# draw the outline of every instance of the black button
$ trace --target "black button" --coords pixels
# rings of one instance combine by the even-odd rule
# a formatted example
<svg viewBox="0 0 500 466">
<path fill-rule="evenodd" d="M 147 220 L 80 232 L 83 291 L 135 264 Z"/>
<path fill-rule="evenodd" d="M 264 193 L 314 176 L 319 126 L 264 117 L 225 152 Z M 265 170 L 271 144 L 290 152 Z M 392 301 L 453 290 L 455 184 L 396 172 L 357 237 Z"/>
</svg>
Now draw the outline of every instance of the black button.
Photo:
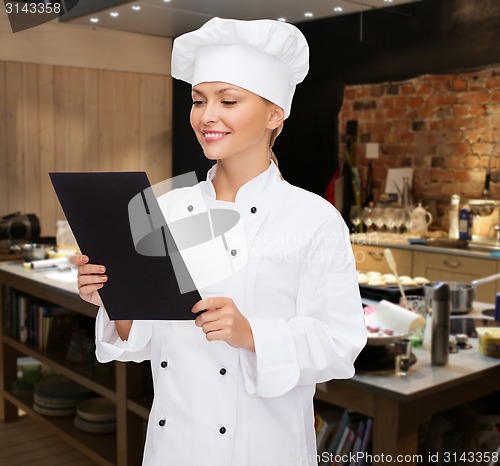
<svg viewBox="0 0 500 466">
<path fill-rule="evenodd" d="M 256 213 L 257 212 L 257 208 L 255 207 L 251 207 L 251 213 Z"/>
<path fill-rule="evenodd" d="M 237 255 L 237 251 L 234 249 L 232 249 L 230 253 L 231 253 L 232 256 L 236 256 Z"/>
<path fill-rule="evenodd" d="M 219 431 L 221 434 L 225 434 L 226 433 L 226 429 L 225 427 L 221 427 L 219 430 Z"/>
<path fill-rule="evenodd" d="M 165 427 L 166 421 L 163 419 L 159 421 L 159 426 L 163 427 L 164 425 Z"/>
<path fill-rule="evenodd" d="M 161 363 L 161 367 L 164 368 L 166 368 L 168 366 L 168 362 L 166 361 L 162 361 Z"/>
<path fill-rule="evenodd" d="M 225 368 L 221 368 L 220 370 L 220 374 L 223 375 L 224 375 L 228 372 L 227 371 Z"/>
<path fill-rule="evenodd" d="M 194 209 L 195 208 L 191 205 L 189 205 L 187 209 L 188 209 L 189 212 L 192 212 Z"/>
</svg>

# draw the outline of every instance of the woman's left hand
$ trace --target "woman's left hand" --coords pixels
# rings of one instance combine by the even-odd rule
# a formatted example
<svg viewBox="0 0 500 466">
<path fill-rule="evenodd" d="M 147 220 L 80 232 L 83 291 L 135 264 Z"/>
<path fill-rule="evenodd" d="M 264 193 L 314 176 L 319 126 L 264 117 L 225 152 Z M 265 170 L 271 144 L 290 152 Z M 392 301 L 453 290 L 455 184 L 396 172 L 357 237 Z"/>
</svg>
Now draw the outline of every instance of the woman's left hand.
<svg viewBox="0 0 500 466">
<path fill-rule="evenodd" d="M 198 327 L 201 327 L 209 341 L 221 340 L 236 348 L 246 348 L 255 351 L 253 335 L 249 322 L 241 313 L 234 303 L 232 299 L 224 297 L 210 297 L 198 301 L 192 308 L 193 313 L 204 311 L 196 318 L 195 323 Z"/>
</svg>

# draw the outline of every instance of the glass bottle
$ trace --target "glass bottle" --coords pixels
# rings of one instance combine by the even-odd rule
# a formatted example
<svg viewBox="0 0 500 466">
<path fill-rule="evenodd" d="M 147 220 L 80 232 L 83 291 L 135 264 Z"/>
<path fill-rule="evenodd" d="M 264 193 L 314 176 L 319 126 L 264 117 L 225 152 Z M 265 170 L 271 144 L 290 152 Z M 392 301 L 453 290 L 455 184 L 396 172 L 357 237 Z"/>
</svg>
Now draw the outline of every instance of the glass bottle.
<svg viewBox="0 0 500 466">
<path fill-rule="evenodd" d="M 403 180 L 403 186 L 402 195 L 401 206 L 404 208 L 409 208 L 413 206 L 413 202 L 411 190 L 408 177 L 404 177 Z"/>
<path fill-rule="evenodd" d="M 448 235 L 450 239 L 459 239 L 459 211 L 460 197 L 457 193 L 451 196 L 451 207 L 449 213 L 449 235 Z"/>
</svg>

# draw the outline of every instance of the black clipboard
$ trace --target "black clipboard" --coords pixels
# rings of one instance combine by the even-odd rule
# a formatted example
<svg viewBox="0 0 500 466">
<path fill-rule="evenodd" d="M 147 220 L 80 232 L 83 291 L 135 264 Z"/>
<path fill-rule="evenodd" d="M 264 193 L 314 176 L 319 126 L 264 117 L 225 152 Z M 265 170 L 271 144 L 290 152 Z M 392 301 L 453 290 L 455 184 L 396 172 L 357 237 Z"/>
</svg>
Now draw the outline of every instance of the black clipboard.
<svg viewBox="0 0 500 466">
<path fill-rule="evenodd" d="M 141 255 L 136 250 L 132 236 L 129 215 L 129 203 L 136 195 L 151 191 L 151 186 L 145 172 L 65 172 L 63 173 L 49 173 L 54 189 L 82 253 L 89 256 L 91 263 L 105 265 L 108 280 L 99 292 L 107 312 L 111 320 L 192 320 L 197 316 L 191 312 L 192 306 L 202 298 L 193 285 L 194 290 L 181 294 L 172 262 L 168 253 L 161 257 Z M 143 194 L 144 204 L 144 217 L 148 218 L 153 211 L 162 213 L 155 197 L 150 195 L 146 198 Z M 168 244 L 174 244 L 166 223 L 164 228 L 156 230 L 155 238 L 167 236 Z M 176 254 L 176 270 L 185 265 Z M 184 274 L 189 277 L 189 273 L 185 267 Z"/>
</svg>

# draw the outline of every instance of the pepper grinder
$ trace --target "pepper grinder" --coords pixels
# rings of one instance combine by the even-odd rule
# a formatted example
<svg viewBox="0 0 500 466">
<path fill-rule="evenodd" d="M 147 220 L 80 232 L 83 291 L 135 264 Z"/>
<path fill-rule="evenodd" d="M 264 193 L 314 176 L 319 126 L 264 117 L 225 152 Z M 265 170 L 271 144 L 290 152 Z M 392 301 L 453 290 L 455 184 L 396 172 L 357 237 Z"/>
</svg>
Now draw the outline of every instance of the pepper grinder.
<svg viewBox="0 0 500 466">
<path fill-rule="evenodd" d="M 431 364 L 441 366 L 446 365 L 448 361 L 449 349 L 450 321 L 451 309 L 449 285 L 442 282 L 437 282 L 432 288 L 432 329 L 431 352 Z"/>
</svg>

